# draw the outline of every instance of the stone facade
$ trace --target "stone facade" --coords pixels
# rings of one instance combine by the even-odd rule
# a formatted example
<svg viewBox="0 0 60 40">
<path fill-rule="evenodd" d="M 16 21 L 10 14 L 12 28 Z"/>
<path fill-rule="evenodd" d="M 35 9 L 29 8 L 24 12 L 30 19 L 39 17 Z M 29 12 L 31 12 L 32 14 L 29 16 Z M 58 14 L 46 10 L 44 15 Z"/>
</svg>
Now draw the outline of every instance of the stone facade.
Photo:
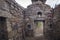
<svg viewBox="0 0 60 40">
<path fill-rule="evenodd" d="M 3 18 L 6 18 L 6 27 L 7 25 L 6 29 L 2 29 L 4 30 L 8 30 L 7 31 L 8 34 L 4 34 L 8 36 L 7 39 L 8 40 L 22 40 L 22 33 L 23 21 L 23 13 L 22 13 L 24 9 L 23 7 L 19 6 L 20 5 L 16 3 L 15 0 L 0 0 L 0 19 L 3 20 Z M 1 28 L 3 27 L 1 26 L 0 26 Z M 3 40 L 3 39 L 4 38 L 0 39 Z M 2 32 L 3 32 L 3 31 L 2 30 Z"/>
<path fill-rule="evenodd" d="M 46 22 L 51 22 L 49 20 L 50 16 L 48 19 L 48 15 L 52 14 L 51 10 L 53 9 L 49 6 L 45 4 L 44 5 L 45 1 L 37 0 L 38 1 L 33 0 L 33 3 L 26 8 L 28 9 L 25 9 L 24 13 L 25 11 L 25 16 L 26 22 L 25 20 L 26 24 L 26 30 L 28 26 L 29 27 L 28 25 L 30 25 L 30 30 L 31 30 L 29 34 L 30 35 L 34 34 L 33 35 L 33 37 L 39 37 L 44 36 L 47 38 L 48 37 L 49 33 L 46 31 L 50 29 L 49 25 L 48 27 L 49 23 Z M 43 30 L 41 30 L 38 28 L 40 30 L 36 31 L 37 28 L 36 23 L 37 22 L 43 22 Z M 40 35 L 40 31 L 43 31 L 42 35 L 41 33 Z M 32 34 L 32 32 L 33 32 L 33 33 Z M 41 40 L 42 40 L 42 39 L 41 38 Z M 46 36 L 46 35 L 47 35 L 47 36 Z"/>
<path fill-rule="evenodd" d="M 32 2 L 33 3 L 26 8 L 21 7 L 23 6 L 19 6 L 19 4 L 17 4 L 15 0 L 0 0 L 0 33 L 1 31 L 0 36 L 1 37 L 3 38 L 0 38 L 2 40 L 5 38 L 7 40 L 60 40 L 60 33 L 59 35 L 60 31 L 60 26 L 59 28 L 60 24 L 59 26 L 60 22 L 59 24 L 60 17 L 60 13 L 59 15 L 60 11 L 60 5 L 57 6 L 53 9 L 48 5 L 45 4 L 46 0 L 31 0 Z M 40 26 L 41 24 L 41 28 Z"/>
</svg>

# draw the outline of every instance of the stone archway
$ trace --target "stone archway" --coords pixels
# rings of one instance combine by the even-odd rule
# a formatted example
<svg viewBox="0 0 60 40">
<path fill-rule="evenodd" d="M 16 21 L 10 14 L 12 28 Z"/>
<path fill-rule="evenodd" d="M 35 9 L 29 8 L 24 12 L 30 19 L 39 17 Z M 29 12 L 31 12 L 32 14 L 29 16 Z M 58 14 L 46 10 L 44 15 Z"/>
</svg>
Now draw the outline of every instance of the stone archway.
<svg viewBox="0 0 60 40">
<path fill-rule="evenodd" d="M 0 40 L 8 40 L 8 35 L 7 30 L 6 19 L 5 17 L 0 17 Z"/>
</svg>

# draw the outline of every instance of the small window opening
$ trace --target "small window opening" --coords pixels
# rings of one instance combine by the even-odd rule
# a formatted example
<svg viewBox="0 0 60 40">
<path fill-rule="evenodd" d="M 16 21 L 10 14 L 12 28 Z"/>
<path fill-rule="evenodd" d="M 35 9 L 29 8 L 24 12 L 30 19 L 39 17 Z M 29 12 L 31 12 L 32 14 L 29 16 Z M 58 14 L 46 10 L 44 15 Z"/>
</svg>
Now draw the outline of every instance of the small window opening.
<svg viewBox="0 0 60 40">
<path fill-rule="evenodd" d="M 50 24 L 50 28 L 52 28 L 52 24 Z"/>
<path fill-rule="evenodd" d="M 28 25 L 28 28 L 31 29 L 31 25 Z"/>
<path fill-rule="evenodd" d="M 41 17 L 42 15 L 42 13 L 40 12 L 38 12 L 38 16 Z"/>
</svg>

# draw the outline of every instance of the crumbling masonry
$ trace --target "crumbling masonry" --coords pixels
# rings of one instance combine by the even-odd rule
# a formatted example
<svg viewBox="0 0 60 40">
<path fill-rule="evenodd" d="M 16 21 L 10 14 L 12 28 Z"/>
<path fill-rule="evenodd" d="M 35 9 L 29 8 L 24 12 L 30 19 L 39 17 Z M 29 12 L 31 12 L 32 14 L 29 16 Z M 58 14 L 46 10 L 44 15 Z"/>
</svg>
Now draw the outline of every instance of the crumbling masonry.
<svg viewBox="0 0 60 40">
<path fill-rule="evenodd" d="M 33 3 L 26 8 L 21 7 L 23 6 L 19 6 L 18 2 L 17 4 L 15 0 L 0 0 L 0 40 L 60 40 L 60 20 L 59 22 L 60 18 L 60 5 L 57 6 L 53 9 L 48 5 L 45 4 L 46 0 L 31 0 L 32 2 Z"/>
</svg>

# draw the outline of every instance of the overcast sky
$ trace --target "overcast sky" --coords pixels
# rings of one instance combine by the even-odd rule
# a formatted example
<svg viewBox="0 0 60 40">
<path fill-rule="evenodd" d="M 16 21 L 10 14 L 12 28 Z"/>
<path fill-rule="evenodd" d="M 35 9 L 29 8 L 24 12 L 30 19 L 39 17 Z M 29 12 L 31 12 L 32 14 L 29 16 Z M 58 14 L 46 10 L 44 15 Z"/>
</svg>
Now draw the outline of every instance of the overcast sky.
<svg viewBox="0 0 60 40">
<path fill-rule="evenodd" d="M 31 4 L 31 0 L 16 0 L 17 3 L 26 8 L 27 6 Z M 46 4 L 51 5 L 49 6 L 54 7 L 56 3 L 57 4 L 60 4 L 60 0 L 47 0 Z"/>
</svg>

